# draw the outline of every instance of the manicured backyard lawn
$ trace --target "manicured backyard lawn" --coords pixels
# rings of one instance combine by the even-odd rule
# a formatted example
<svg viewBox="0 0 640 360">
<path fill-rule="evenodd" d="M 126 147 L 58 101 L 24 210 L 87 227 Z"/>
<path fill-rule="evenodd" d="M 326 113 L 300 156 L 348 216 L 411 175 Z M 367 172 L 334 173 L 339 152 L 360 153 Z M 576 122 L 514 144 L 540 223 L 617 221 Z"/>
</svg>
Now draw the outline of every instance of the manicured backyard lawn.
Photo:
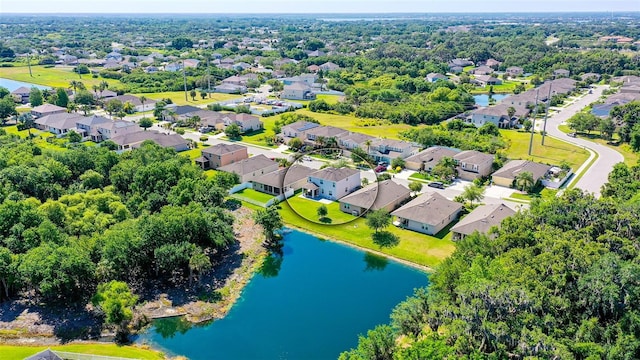
<svg viewBox="0 0 640 360">
<path fill-rule="evenodd" d="M 530 132 L 521 132 L 514 130 L 500 130 L 501 134 L 509 141 L 509 146 L 505 152 L 508 158 L 513 159 L 525 159 L 555 165 L 559 165 L 564 161 L 568 162 L 575 171 L 588 159 L 589 155 L 588 151 L 582 148 L 551 137 L 547 136 L 545 140 L 545 146 L 541 145 L 541 136 L 538 132 L 534 136 L 532 155 L 528 155 L 528 151 L 530 135 Z"/>
<path fill-rule="evenodd" d="M 24 346 L 0 345 L 0 358 L 4 360 L 21 360 L 48 348 L 61 351 L 67 352 L 119 357 L 128 358 L 155 360 L 165 359 L 164 355 L 160 352 L 135 346 L 120 346 L 113 344 L 99 344 L 74 344 L 54 346 Z"/>
<path fill-rule="evenodd" d="M 205 147 L 201 147 L 203 148 L 197 148 L 184 151 L 178 153 L 179 155 L 189 157 L 189 158 L 192 162 L 197 158 L 201 156 L 202 149 Z"/>
<path fill-rule="evenodd" d="M 249 199 L 255 201 L 259 203 L 265 204 L 275 196 L 268 194 L 264 193 L 248 188 L 243 190 L 242 190 L 231 195 L 231 197 L 241 200 Z"/>
<path fill-rule="evenodd" d="M 168 98 L 171 99 L 174 104 L 185 105 L 199 106 L 232 99 L 240 98 L 242 96 L 231 94 L 211 93 L 211 98 L 207 97 L 203 100 L 198 92 L 194 102 L 188 93 L 187 100 L 185 100 L 185 93 L 182 91 L 176 91 L 174 92 L 146 93 L 133 94 L 136 96 L 144 96 L 149 99 L 159 100 Z M 154 107 L 150 106 L 148 110 L 150 110 Z"/>
<path fill-rule="evenodd" d="M 326 219 L 320 220 L 317 214 L 317 210 L 323 203 L 295 195 L 287 200 L 289 207 L 301 216 L 311 221 L 330 224 L 339 224 L 348 222 L 357 218 L 350 214 L 345 213 L 340 210 L 339 202 L 335 201 L 329 204 L 324 204 L 327 208 L 328 212 Z"/>
</svg>

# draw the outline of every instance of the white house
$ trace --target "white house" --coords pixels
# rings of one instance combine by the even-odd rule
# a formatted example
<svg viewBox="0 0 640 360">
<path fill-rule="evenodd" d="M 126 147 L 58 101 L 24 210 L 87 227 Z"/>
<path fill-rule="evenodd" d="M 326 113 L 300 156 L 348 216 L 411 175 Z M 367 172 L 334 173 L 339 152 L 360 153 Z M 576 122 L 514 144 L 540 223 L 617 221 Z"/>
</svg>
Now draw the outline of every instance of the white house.
<svg viewBox="0 0 640 360">
<path fill-rule="evenodd" d="M 300 82 L 296 82 L 289 85 L 285 85 L 281 94 L 281 98 L 285 99 L 300 100 L 314 100 L 316 96 L 313 92 L 311 88 L 306 83 Z"/>
<path fill-rule="evenodd" d="M 360 171 L 353 169 L 344 167 L 340 168 L 327 167 L 309 175 L 307 184 L 303 187 L 305 196 L 314 198 L 319 197 L 325 198 L 331 200 L 337 200 L 351 193 L 356 190 L 361 186 Z"/>
</svg>

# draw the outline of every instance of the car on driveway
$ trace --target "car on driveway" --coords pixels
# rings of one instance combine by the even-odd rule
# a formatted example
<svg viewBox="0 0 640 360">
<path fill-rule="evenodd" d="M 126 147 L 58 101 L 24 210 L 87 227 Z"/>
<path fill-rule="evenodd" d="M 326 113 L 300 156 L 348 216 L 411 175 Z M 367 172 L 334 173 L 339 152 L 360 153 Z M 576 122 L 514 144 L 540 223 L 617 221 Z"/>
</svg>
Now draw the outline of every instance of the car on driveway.
<svg viewBox="0 0 640 360">
<path fill-rule="evenodd" d="M 427 185 L 430 187 L 441 189 L 445 189 L 445 185 L 441 182 L 431 182 Z"/>
<path fill-rule="evenodd" d="M 379 165 L 373 170 L 377 173 L 380 173 L 387 170 L 387 166 L 385 165 Z"/>
</svg>

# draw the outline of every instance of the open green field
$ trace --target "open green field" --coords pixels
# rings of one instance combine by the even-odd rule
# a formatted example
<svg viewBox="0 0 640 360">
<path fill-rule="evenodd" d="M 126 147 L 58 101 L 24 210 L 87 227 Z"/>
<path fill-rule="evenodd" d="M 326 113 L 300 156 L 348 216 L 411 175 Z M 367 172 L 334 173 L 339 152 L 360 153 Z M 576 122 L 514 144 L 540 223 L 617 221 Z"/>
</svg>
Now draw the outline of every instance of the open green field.
<svg viewBox="0 0 640 360">
<path fill-rule="evenodd" d="M 327 103 L 330 104 L 334 104 L 340 101 L 343 96 L 337 95 L 320 94 L 316 95 L 316 100 L 323 100 Z M 303 104 L 307 104 L 312 101 L 310 100 L 292 100 L 292 102 L 294 102 Z"/>
<path fill-rule="evenodd" d="M 149 99 L 159 100 L 164 99 L 170 99 L 174 104 L 183 105 L 187 105 L 198 106 L 206 105 L 220 101 L 224 101 L 232 99 L 240 98 L 241 96 L 233 94 L 211 93 L 211 98 L 208 97 L 204 99 L 201 98 L 199 92 L 194 102 L 189 95 L 185 101 L 185 93 L 182 91 L 175 91 L 173 92 L 147 93 L 132 94 L 138 96 L 144 96 Z"/>
<path fill-rule="evenodd" d="M 532 155 L 528 155 L 530 133 L 511 130 L 500 130 L 501 134 L 509 141 L 509 147 L 505 152 L 508 158 L 513 159 L 525 159 L 555 165 L 559 165 L 564 161 L 570 164 L 574 172 L 588 159 L 589 155 L 588 151 L 582 148 L 551 137 L 547 136 L 545 140 L 545 146 L 541 145 L 541 140 L 542 136 L 537 132 L 534 136 Z"/>
<path fill-rule="evenodd" d="M 623 155 L 625 164 L 631 166 L 638 164 L 640 160 L 640 154 L 633 151 L 629 144 L 623 143 L 621 144 L 616 142 L 620 139 L 617 134 L 614 134 L 613 141 L 617 141 L 614 143 L 609 143 L 609 141 L 602 139 L 599 131 L 593 131 L 589 134 L 585 134 L 581 133 L 578 135 L 579 137 L 588 139 L 588 140 L 611 148 L 617 151 Z M 559 130 L 565 133 L 573 132 L 568 125 L 560 125 Z"/>
<path fill-rule="evenodd" d="M 54 135 L 48 132 L 41 131 L 36 129 L 31 129 L 31 134 L 37 136 L 32 140 L 42 149 L 57 151 L 64 151 L 68 149 L 60 145 L 64 144 L 68 141 L 65 138 L 55 139 L 50 143 L 45 139 L 54 137 Z M 21 138 L 27 138 L 29 131 L 27 130 L 18 131 L 16 125 L 11 126 L 7 126 L 1 127 L 0 128 L 4 130 L 9 134 L 19 135 Z M 92 146 L 96 144 L 92 142 L 88 142 L 87 146 Z"/>
<path fill-rule="evenodd" d="M 281 209 L 280 213 L 286 225 L 312 233 L 322 238 L 326 238 L 343 242 L 359 247 L 376 251 L 398 259 L 428 267 L 433 268 L 453 253 L 455 245 L 451 238 L 451 234 L 448 227 L 435 237 L 422 234 L 390 225 L 386 230 L 397 236 L 400 240 L 397 245 L 389 247 L 382 247 L 372 241 L 373 231 L 367 227 L 364 218 L 359 218 L 346 224 L 332 225 L 321 224 L 304 219 L 291 209 L 286 202 L 280 202 Z M 244 203 L 244 205 L 254 209 L 259 209 L 258 207 Z M 314 214 L 316 218 L 315 211 L 318 207 L 314 207 Z"/>
<path fill-rule="evenodd" d="M 111 85 L 121 84 L 115 79 L 94 78 L 89 74 L 82 75 L 82 79 L 77 74 L 72 72 L 72 67 L 62 67 L 46 68 L 42 66 L 32 66 L 33 77 L 30 77 L 28 67 L 24 66 L 22 67 L 9 67 L 0 69 L 0 77 L 9 79 L 53 87 L 58 87 L 69 88 L 69 82 L 72 80 L 78 80 L 85 84 L 86 87 L 90 89 L 92 85 L 97 85 L 104 81 Z"/>
<path fill-rule="evenodd" d="M 4 360 L 22 360 L 27 357 L 37 353 L 48 348 L 61 351 L 68 352 L 118 357 L 154 360 L 165 359 L 165 355 L 160 352 L 135 346 L 120 346 L 113 344 L 96 344 L 76 344 L 52 346 L 24 346 L 0 345 L 0 358 Z"/>
<path fill-rule="evenodd" d="M 517 85 L 522 84 L 520 83 L 525 83 L 525 88 L 528 89 L 533 87 L 523 81 L 513 80 L 503 80 L 503 83 L 499 85 L 492 85 L 494 93 L 513 93 L 513 92 Z M 483 88 L 479 87 L 471 91 L 471 93 L 476 94 L 488 93 L 490 85 Z"/>
</svg>

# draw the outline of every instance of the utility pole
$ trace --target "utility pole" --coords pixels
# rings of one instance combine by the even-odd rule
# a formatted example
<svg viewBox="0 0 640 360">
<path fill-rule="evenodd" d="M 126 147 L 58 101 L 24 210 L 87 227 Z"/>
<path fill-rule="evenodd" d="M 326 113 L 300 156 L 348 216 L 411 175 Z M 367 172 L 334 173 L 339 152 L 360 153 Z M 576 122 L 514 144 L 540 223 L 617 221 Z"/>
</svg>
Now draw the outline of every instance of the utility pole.
<svg viewBox="0 0 640 360">
<path fill-rule="evenodd" d="M 208 96 L 210 100 L 211 98 L 211 87 L 210 64 L 210 59 L 208 55 L 207 57 L 207 72 L 208 90 Z"/>
<path fill-rule="evenodd" d="M 541 144 L 544 145 L 546 133 L 546 128 L 549 111 L 551 100 L 551 96 L 552 92 L 551 89 L 553 84 L 553 80 L 552 79 L 549 83 L 549 90 L 547 100 L 547 105 L 544 119 L 542 135 L 542 140 Z"/>
<path fill-rule="evenodd" d="M 185 97 L 185 101 L 188 101 L 187 92 L 187 91 L 186 72 L 184 60 L 182 60 L 183 70 L 183 77 L 184 87 Z"/>
<path fill-rule="evenodd" d="M 537 114 L 538 105 L 538 101 L 539 87 L 536 92 L 535 105 L 533 111 L 534 114 L 533 119 L 531 131 L 530 141 L 529 145 L 528 154 L 530 156 L 532 152 L 533 141 L 535 130 L 535 118 Z"/>
<path fill-rule="evenodd" d="M 30 62 L 30 55 L 28 51 L 27 56 L 27 60 L 28 66 L 30 77 L 33 77 L 32 72 L 32 70 Z"/>
</svg>

